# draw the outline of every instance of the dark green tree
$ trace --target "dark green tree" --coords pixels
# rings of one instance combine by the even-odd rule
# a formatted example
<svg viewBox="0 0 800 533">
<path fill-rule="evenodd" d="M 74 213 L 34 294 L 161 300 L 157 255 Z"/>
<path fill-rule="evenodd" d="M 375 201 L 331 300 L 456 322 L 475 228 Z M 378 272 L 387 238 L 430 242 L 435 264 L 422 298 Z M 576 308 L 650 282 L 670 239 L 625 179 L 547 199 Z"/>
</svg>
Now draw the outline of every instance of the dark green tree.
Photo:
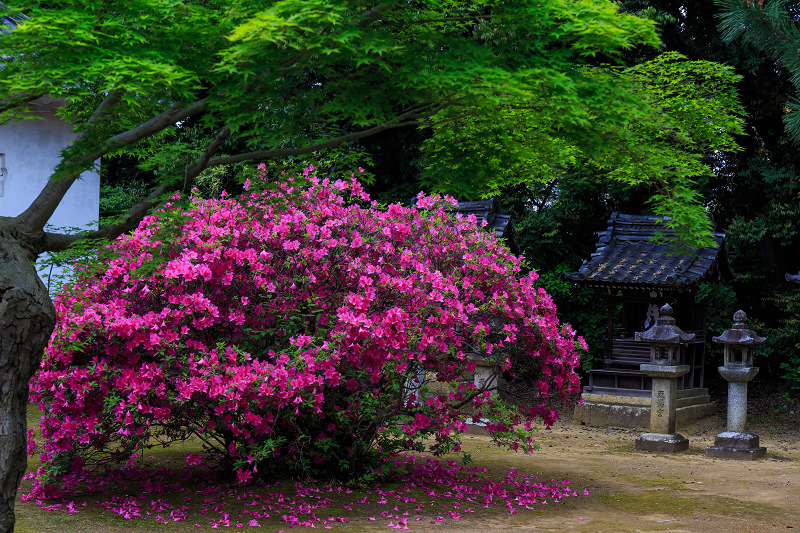
<svg viewBox="0 0 800 533">
<path fill-rule="evenodd" d="M 719 18 L 719 28 L 723 39 L 728 43 L 739 41 L 757 50 L 768 58 L 775 61 L 788 72 L 793 91 L 785 104 L 786 110 L 783 118 L 786 130 L 794 140 L 800 140 L 800 99 L 798 95 L 800 87 L 800 19 L 800 7 L 797 3 L 786 0 L 715 0 L 716 4 L 722 8 Z"/>
</svg>

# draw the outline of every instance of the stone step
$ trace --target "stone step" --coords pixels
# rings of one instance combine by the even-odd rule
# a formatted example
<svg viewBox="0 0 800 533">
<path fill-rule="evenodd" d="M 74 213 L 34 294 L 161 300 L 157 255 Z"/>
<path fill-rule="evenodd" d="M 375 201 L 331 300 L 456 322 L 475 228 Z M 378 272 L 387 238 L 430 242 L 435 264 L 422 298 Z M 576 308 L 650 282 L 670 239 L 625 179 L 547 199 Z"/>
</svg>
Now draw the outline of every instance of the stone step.
<svg viewBox="0 0 800 533">
<path fill-rule="evenodd" d="M 585 393 L 581 396 L 584 404 L 575 406 L 573 421 L 578 424 L 601 427 L 649 428 L 651 398 L 638 396 L 624 396 Z M 717 414 L 717 405 L 711 402 L 707 389 L 678 390 L 676 405 L 677 428 L 692 423 L 700 419 Z"/>
</svg>

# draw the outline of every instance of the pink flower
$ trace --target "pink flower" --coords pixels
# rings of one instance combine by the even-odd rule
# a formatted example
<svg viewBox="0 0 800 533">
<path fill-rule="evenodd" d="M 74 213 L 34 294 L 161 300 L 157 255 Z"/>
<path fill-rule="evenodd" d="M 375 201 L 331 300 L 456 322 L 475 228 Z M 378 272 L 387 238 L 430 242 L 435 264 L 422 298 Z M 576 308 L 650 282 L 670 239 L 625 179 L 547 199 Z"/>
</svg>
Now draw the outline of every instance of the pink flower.
<svg viewBox="0 0 800 533">
<path fill-rule="evenodd" d="M 252 477 L 252 471 L 240 469 L 236 471 L 237 479 L 239 483 L 244 484 L 250 481 Z"/>
<path fill-rule="evenodd" d="M 469 407 L 479 420 L 489 413 L 506 413 L 486 429 L 493 433 L 555 422 L 557 415 L 543 404 L 509 410 L 486 391 L 465 404 L 476 388 L 468 376 L 476 370 L 466 353 L 476 348 L 483 356 L 497 352 L 510 381 L 517 375 L 536 375 L 539 395 L 567 397 L 580 388 L 576 368 L 584 341 L 560 322 L 550 296 L 536 284 L 535 272 L 519 278 L 521 261 L 477 225 L 474 216 L 453 219 L 446 210 L 452 199 L 419 193 L 416 208 L 394 205 L 385 210 L 363 206 L 364 190 L 357 182 L 316 178 L 310 166 L 304 180 L 282 177 L 268 190 L 252 191 L 238 199 L 224 197 L 165 206 L 111 246 L 113 253 L 94 269 L 80 270 L 74 288 L 55 299 L 59 322 L 31 389 L 31 399 L 46 410 L 40 425 L 42 472 L 58 464 L 58 457 L 75 457 L 65 476 L 81 475 L 85 468 L 82 455 L 105 458 L 118 449 L 136 449 L 150 439 L 196 432 L 213 445 L 201 454 L 187 454 L 187 467 L 222 456 L 237 465 L 250 461 L 236 475 L 243 484 L 261 467 L 314 469 L 329 464 L 331 442 L 369 443 L 386 438 L 386 447 L 375 451 L 427 448 L 435 454 L 459 449 L 458 436 L 468 427 L 458 406 Z M 521 432 L 499 439 L 511 447 L 533 450 L 531 437 Z M 384 430 L 403 416 L 410 435 L 392 435 Z M 415 433 L 452 435 L 453 441 L 418 442 Z M 165 247 L 163 222 L 182 224 Z M 370 409 L 386 417 L 386 423 L 362 419 Z M 442 388 L 418 390 L 435 376 Z M 265 167 L 254 173 L 253 179 L 266 179 Z M 163 263 L 151 260 L 169 254 Z"/>
</svg>

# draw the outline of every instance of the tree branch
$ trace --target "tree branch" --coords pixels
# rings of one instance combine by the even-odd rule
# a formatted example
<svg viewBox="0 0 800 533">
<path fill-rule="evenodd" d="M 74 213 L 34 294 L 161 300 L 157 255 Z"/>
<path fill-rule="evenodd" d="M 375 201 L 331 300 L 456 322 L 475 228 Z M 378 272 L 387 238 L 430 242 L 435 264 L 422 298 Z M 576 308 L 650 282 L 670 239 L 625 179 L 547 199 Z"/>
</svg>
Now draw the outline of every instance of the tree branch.
<svg viewBox="0 0 800 533">
<path fill-rule="evenodd" d="M 83 235 L 68 235 L 50 232 L 45 232 L 45 241 L 41 251 L 62 251 L 78 240 L 91 239 L 112 239 L 136 227 L 149 210 L 166 194 L 179 189 L 185 183 L 190 183 L 206 168 L 250 160 L 256 160 L 271 157 L 306 154 L 347 142 L 370 136 L 389 129 L 417 124 L 422 119 L 433 115 L 450 104 L 453 97 L 447 97 L 439 101 L 421 105 L 404 112 L 393 119 L 372 128 L 340 136 L 323 142 L 295 148 L 260 151 L 214 158 L 213 155 L 231 134 L 230 126 L 226 125 L 211 140 L 200 158 L 186 167 L 184 182 L 165 182 L 155 189 L 143 200 L 127 212 L 120 222 Z M 46 191 L 53 184 L 59 185 L 64 182 L 51 180 L 45 188 Z M 161 115 L 175 112 L 175 105 Z M 126 132 L 117 136 L 129 139 Z M 187 113 L 191 108 L 184 108 Z"/>
<path fill-rule="evenodd" d="M 388 4 L 379 4 L 374 7 L 366 11 L 356 18 L 349 22 L 349 25 L 362 28 L 367 26 L 380 18 L 381 13 L 389 7 Z M 281 71 L 286 71 L 290 70 L 301 60 L 308 56 L 309 52 L 308 48 L 304 48 L 300 50 L 292 57 L 278 63 Z"/>
<path fill-rule="evenodd" d="M 81 235 L 69 235 L 49 232 L 45 232 L 45 242 L 43 251 L 62 251 L 79 240 L 106 240 L 113 239 L 126 232 L 135 228 L 139 223 L 164 195 L 179 189 L 180 185 L 176 182 L 165 182 L 155 189 L 143 200 L 126 212 L 120 222 L 107 226 L 96 231 Z M 226 124 L 209 143 L 200 159 L 187 166 L 184 183 L 191 183 L 208 165 L 208 161 L 230 135 L 232 131 Z"/>
<path fill-rule="evenodd" d="M 467 16 L 433 19 L 424 19 L 404 21 L 401 24 L 406 26 L 423 24 L 436 23 L 456 22 L 475 21 L 488 20 L 497 18 L 497 15 L 475 15 L 471 16 Z"/>
<path fill-rule="evenodd" d="M 164 183 L 151 192 L 147 197 L 128 211 L 120 222 L 105 227 L 95 231 L 80 235 L 71 235 L 49 232 L 44 232 L 45 240 L 41 252 L 49 251 L 54 252 L 63 250 L 80 240 L 109 240 L 114 239 L 120 235 L 135 228 L 153 206 L 157 204 L 158 200 L 172 188 L 178 188 L 168 183 Z"/>
<path fill-rule="evenodd" d="M 208 163 L 208 167 L 230 164 L 250 160 L 257 160 L 275 157 L 286 157 L 311 153 L 355 140 L 371 136 L 390 129 L 418 124 L 421 119 L 431 116 L 448 105 L 443 103 L 429 104 L 404 113 L 394 119 L 368 129 L 339 136 L 330 140 L 301 147 L 276 149 L 250 152 L 229 156 L 213 158 Z M 421 111 L 427 107 L 428 111 Z"/>
<path fill-rule="evenodd" d="M 125 91 L 120 89 L 114 89 L 108 93 L 102 102 L 98 106 L 91 117 L 87 121 L 84 126 L 88 126 L 96 123 L 109 114 L 111 110 L 121 99 Z M 86 136 L 88 133 L 84 133 L 82 137 Z"/>
<path fill-rule="evenodd" d="M 6 111 L 34 101 L 44 96 L 46 94 L 44 93 L 26 94 L 22 93 L 5 99 L 0 102 L 0 114 Z"/>
<path fill-rule="evenodd" d="M 792 46 L 796 46 L 797 43 L 791 37 L 774 26 L 766 16 L 763 10 L 763 6 L 760 8 L 752 8 L 752 12 L 754 13 L 754 18 L 764 25 L 768 31 L 770 31 L 786 44 Z"/>
<path fill-rule="evenodd" d="M 363 13 L 356 19 L 350 22 L 350 25 L 360 27 L 365 27 L 380 18 L 381 13 L 387 9 L 390 5 L 383 3 L 381 3 Z"/>
<path fill-rule="evenodd" d="M 85 169 L 95 161 L 115 148 L 130 145 L 177 122 L 200 112 L 204 109 L 207 99 L 201 99 L 183 108 L 180 103 L 174 104 L 167 110 L 136 127 L 111 137 L 100 144 L 100 148 L 90 152 L 82 154 L 73 161 L 67 161 L 62 169 L 54 174 L 36 198 L 26 210 L 17 217 L 18 222 L 32 231 L 42 230 L 70 187 Z M 113 90 L 97 108 L 87 123 L 93 123 L 105 115 L 121 96 Z M 82 135 L 81 139 L 91 133 L 87 130 Z"/>
<path fill-rule="evenodd" d="M 226 139 L 230 137 L 231 133 L 231 128 L 226 124 L 215 136 L 206 148 L 202 157 L 191 165 L 187 166 L 185 177 L 185 182 L 188 183 L 192 182 L 199 174 L 209 166 L 209 161 Z"/>
<path fill-rule="evenodd" d="M 105 144 L 105 153 L 109 152 L 113 148 L 130 145 L 179 121 L 187 118 L 203 111 L 207 102 L 207 98 L 196 101 L 183 108 L 180 103 L 176 103 L 167 110 L 136 127 L 109 138 Z M 100 154 L 92 160 L 105 154 Z"/>
</svg>

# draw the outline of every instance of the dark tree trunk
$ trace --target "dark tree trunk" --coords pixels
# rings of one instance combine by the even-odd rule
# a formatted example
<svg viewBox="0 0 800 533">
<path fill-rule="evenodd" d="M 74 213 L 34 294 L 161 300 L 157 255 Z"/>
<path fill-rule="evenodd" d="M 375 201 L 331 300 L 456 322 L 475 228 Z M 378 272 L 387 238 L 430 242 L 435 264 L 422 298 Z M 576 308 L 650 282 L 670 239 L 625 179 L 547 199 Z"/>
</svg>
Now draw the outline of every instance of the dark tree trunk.
<svg viewBox="0 0 800 533">
<path fill-rule="evenodd" d="M 14 509 L 18 486 L 27 466 L 26 439 L 26 410 L 29 388 L 28 383 L 37 368 L 55 324 L 55 309 L 46 289 L 38 277 L 34 265 L 40 242 L 37 238 L 20 232 L 10 219 L 0 219 L 0 533 L 13 532 L 15 520 Z"/>
</svg>

